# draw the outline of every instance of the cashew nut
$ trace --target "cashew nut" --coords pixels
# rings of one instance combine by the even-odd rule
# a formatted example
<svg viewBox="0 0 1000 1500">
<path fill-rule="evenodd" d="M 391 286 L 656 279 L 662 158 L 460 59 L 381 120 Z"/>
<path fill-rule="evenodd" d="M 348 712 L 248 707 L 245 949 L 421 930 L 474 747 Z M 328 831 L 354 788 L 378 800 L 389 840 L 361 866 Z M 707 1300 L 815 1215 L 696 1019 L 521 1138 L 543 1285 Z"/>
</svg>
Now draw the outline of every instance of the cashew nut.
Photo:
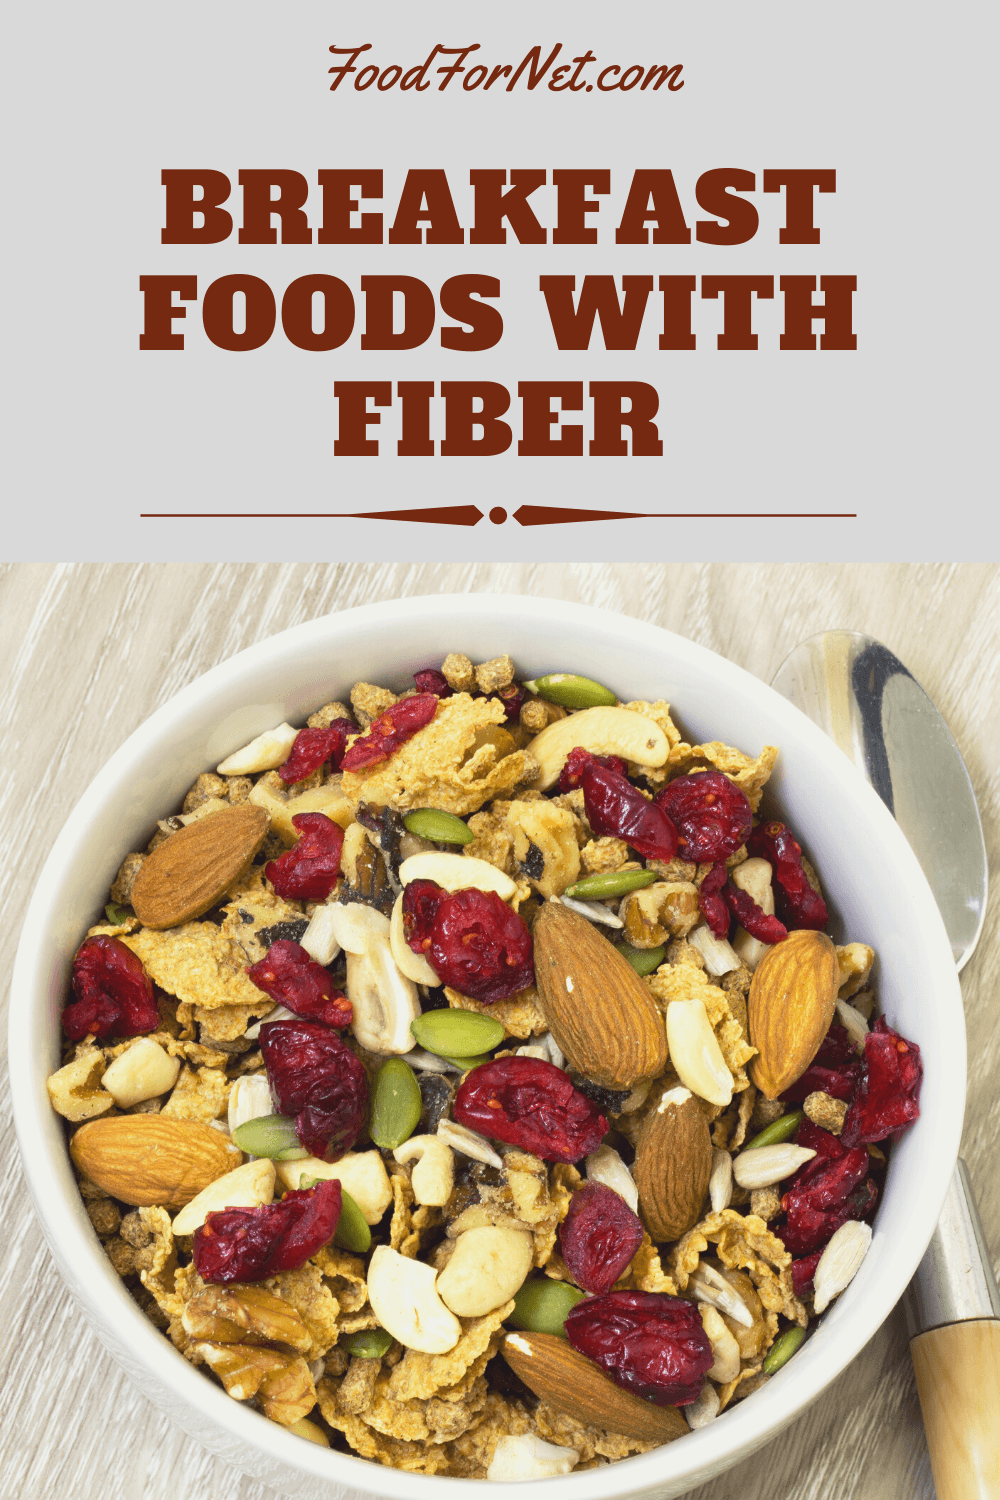
<svg viewBox="0 0 1000 1500">
<path fill-rule="evenodd" d="M 161 1046 L 150 1038 L 144 1037 L 132 1043 L 130 1047 L 113 1060 L 101 1079 L 102 1087 L 112 1096 L 119 1107 L 126 1108 L 164 1093 L 173 1087 L 180 1071 L 180 1059 L 169 1056 Z"/>
<path fill-rule="evenodd" d="M 379 1222 L 392 1200 L 392 1190 L 386 1170 L 380 1154 L 376 1149 L 365 1152 L 348 1153 L 335 1163 L 327 1163 L 315 1157 L 276 1162 L 277 1175 L 285 1188 L 296 1189 L 302 1177 L 339 1180 L 343 1188 L 357 1204 L 368 1224 L 373 1225 Z"/>
<path fill-rule="evenodd" d="M 450 1147 L 436 1135 L 413 1136 L 393 1151 L 396 1162 L 403 1163 L 416 1159 L 416 1164 L 412 1172 L 411 1183 L 415 1200 L 419 1205 L 442 1206 L 448 1202 L 454 1185 L 454 1156 Z"/>
<path fill-rule="evenodd" d="M 274 1195 L 275 1165 L 273 1161 L 263 1158 L 250 1161 L 214 1181 L 193 1198 L 174 1218 L 172 1228 L 175 1236 L 191 1234 L 204 1223 L 209 1213 L 229 1207 L 254 1207 L 271 1203 Z"/>
<path fill-rule="evenodd" d="M 515 1482 L 552 1477 L 570 1472 L 580 1459 L 578 1450 L 546 1442 L 532 1432 L 516 1435 L 505 1435 L 498 1440 L 493 1457 L 486 1474 L 488 1481 Z"/>
<path fill-rule="evenodd" d="M 284 721 L 275 728 L 264 732 L 240 750 L 227 757 L 216 769 L 219 775 L 244 775 L 272 770 L 284 764 L 289 757 L 293 743 L 299 731 Z"/>
<path fill-rule="evenodd" d="M 354 1010 L 351 1030 L 362 1047 L 381 1056 L 409 1052 L 416 1044 L 410 1030 L 410 1024 L 421 1012 L 415 982 L 401 973 L 394 960 L 390 944 L 390 919 L 371 906 L 355 902 L 331 907 L 330 929 L 346 953 L 346 991 Z"/>
<path fill-rule="evenodd" d="M 638 1213 L 638 1191 L 632 1176 L 618 1152 L 613 1147 L 604 1144 L 586 1158 L 586 1168 L 587 1178 L 604 1184 L 621 1196 L 634 1213 Z"/>
<path fill-rule="evenodd" d="M 687 940 L 703 957 L 707 971 L 714 977 L 719 977 L 740 967 L 740 959 L 726 938 L 716 936 L 704 921 L 687 934 Z"/>
<path fill-rule="evenodd" d="M 746 860 L 733 870 L 730 877 L 735 885 L 749 895 L 766 915 L 774 915 L 775 905 L 772 883 L 772 868 L 769 862 L 763 858 L 755 857 Z M 733 940 L 732 947 L 737 957 L 753 972 L 770 946 L 753 937 L 743 928 L 739 926 Z"/>
<path fill-rule="evenodd" d="M 471 887 L 499 894 L 503 900 L 510 900 L 516 893 L 516 884 L 509 876 L 487 861 L 471 856 L 433 851 L 414 855 L 402 862 L 399 869 L 399 878 L 404 886 L 417 879 L 430 879 L 449 892 Z"/>
<path fill-rule="evenodd" d="M 388 918 L 376 908 L 360 902 L 352 902 L 347 904 L 334 903 L 330 907 L 330 929 L 334 938 L 346 953 L 360 955 L 374 942 L 388 941 L 390 925 Z"/>
<path fill-rule="evenodd" d="M 518 1229 L 485 1226 L 469 1229 L 457 1236 L 453 1253 L 438 1277 L 437 1290 L 442 1300 L 454 1313 L 464 1317 L 481 1317 L 515 1296 L 531 1268 L 533 1249 L 531 1235 Z"/>
<path fill-rule="evenodd" d="M 713 1364 L 706 1373 L 709 1378 L 721 1384 L 734 1380 L 740 1371 L 741 1363 L 739 1344 L 715 1307 L 709 1304 L 699 1304 L 699 1311 L 705 1332 L 711 1342 L 714 1358 Z"/>
<path fill-rule="evenodd" d="M 733 1077 L 723 1058 L 718 1042 L 710 1024 L 704 1004 L 698 999 L 669 1001 L 666 1012 L 666 1030 L 670 1060 L 687 1089 L 710 1103 L 725 1107 L 732 1101 Z"/>
<path fill-rule="evenodd" d="M 635 711 L 619 707 L 596 707 L 570 715 L 547 726 L 528 744 L 527 753 L 535 758 L 541 769 L 532 786 L 544 792 L 554 785 L 571 750 L 579 745 L 597 755 L 615 755 L 629 762 L 650 767 L 660 767 L 666 763 L 669 747 L 665 733 L 654 721 Z"/>
<path fill-rule="evenodd" d="M 404 934 L 402 903 L 402 894 L 395 901 L 390 922 L 390 945 L 393 958 L 401 973 L 407 978 L 419 984 L 434 987 L 440 985 L 440 979 L 426 958 L 410 949 Z"/>
<path fill-rule="evenodd" d="M 458 1319 L 443 1303 L 435 1287 L 437 1274 L 432 1266 L 415 1259 L 406 1258 L 386 1245 L 379 1245 L 373 1253 L 368 1270 L 367 1288 L 372 1310 L 380 1326 L 406 1347 L 430 1354 L 443 1354 L 453 1349 L 463 1332 Z"/>
</svg>

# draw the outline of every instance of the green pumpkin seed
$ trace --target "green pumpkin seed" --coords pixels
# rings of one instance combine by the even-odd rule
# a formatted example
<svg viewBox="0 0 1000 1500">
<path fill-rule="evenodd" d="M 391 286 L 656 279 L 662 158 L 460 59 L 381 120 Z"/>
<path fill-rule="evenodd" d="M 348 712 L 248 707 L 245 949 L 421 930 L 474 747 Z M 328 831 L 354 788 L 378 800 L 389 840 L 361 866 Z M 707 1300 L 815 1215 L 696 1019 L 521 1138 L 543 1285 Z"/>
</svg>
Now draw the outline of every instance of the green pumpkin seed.
<svg viewBox="0 0 1000 1500">
<path fill-rule="evenodd" d="M 807 1336 L 807 1330 L 796 1326 L 789 1328 L 776 1339 L 763 1362 L 762 1369 L 764 1374 L 772 1375 L 782 1368 L 797 1351 Z"/>
<path fill-rule="evenodd" d="M 108 903 L 105 908 L 106 915 L 109 923 L 113 925 L 119 926 L 135 916 L 134 910 L 130 907 L 113 903 Z"/>
<path fill-rule="evenodd" d="M 433 1053 L 458 1059 L 484 1053 L 497 1045 L 504 1039 L 504 1025 L 494 1018 L 459 1009 L 429 1011 L 412 1021 L 410 1029 L 420 1046 Z"/>
<path fill-rule="evenodd" d="M 342 1205 L 340 1218 L 334 1237 L 334 1243 L 343 1248 L 359 1253 L 365 1253 L 371 1246 L 371 1235 L 369 1227 L 357 1203 L 346 1191 L 341 1188 Z M 298 1181 L 298 1190 L 304 1190 L 314 1188 L 325 1179 L 303 1174 Z"/>
<path fill-rule="evenodd" d="M 604 872 L 588 876 L 568 888 L 563 894 L 575 899 L 588 900 L 598 900 L 620 896 L 655 883 L 660 878 L 655 871 L 642 869 Z"/>
<path fill-rule="evenodd" d="M 276 1160 L 293 1160 L 306 1158 L 311 1154 L 300 1145 L 295 1132 L 294 1121 L 290 1118 L 274 1114 L 254 1118 L 237 1127 L 232 1138 L 242 1151 L 257 1157 L 264 1157 Z"/>
<path fill-rule="evenodd" d="M 565 1337 L 564 1321 L 571 1309 L 587 1295 L 567 1283 L 541 1277 L 524 1283 L 515 1296 L 515 1308 L 506 1321 L 514 1327 L 528 1331 L 544 1333 Z"/>
<path fill-rule="evenodd" d="M 372 1095 L 370 1134 L 374 1143 L 381 1148 L 394 1149 L 409 1138 L 418 1123 L 423 1108 L 419 1085 L 412 1069 L 400 1057 L 392 1057 L 382 1064 L 375 1077 Z"/>
<path fill-rule="evenodd" d="M 393 1342 L 392 1335 L 382 1328 L 377 1328 L 346 1335 L 339 1340 L 339 1347 L 344 1348 L 350 1355 L 360 1358 L 380 1358 L 385 1354 Z"/>
<path fill-rule="evenodd" d="M 472 843 L 475 836 L 465 823 L 455 815 L 433 808 L 421 808 L 409 813 L 403 820 L 404 827 L 414 835 L 433 842 L 466 845 Z"/>
<path fill-rule="evenodd" d="M 630 965 L 638 975 L 645 976 L 654 972 L 664 961 L 666 949 L 662 946 L 648 950 L 634 948 L 629 943 L 621 943 L 616 950 Z"/>
<path fill-rule="evenodd" d="M 358 1204 L 347 1192 L 342 1189 L 342 1206 L 340 1218 L 333 1242 L 343 1248 L 356 1253 L 364 1253 L 371 1247 L 371 1231 Z"/>
<path fill-rule="evenodd" d="M 745 1143 L 741 1150 L 745 1151 L 784 1142 L 791 1138 L 805 1117 L 803 1109 L 797 1109 L 774 1120 L 749 1142 Z"/>
<path fill-rule="evenodd" d="M 488 1054 L 461 1057 L 449 1056 L 445 1054 L 438 1054 L 448 1061 L 460 1068 L 463 1072 L 467 1072 L 486 1063 L 493 1061 L 492 1057 Z"/>
<path fill-rule="evenodd" d="M 523 683 L 527 690 L 546 700 L 568 708 L 585 709 L 600 706 L 616 706 L 618 702 L 616 695 L 596 681 L 574 674 L 554 673 Z"/>
</svg>

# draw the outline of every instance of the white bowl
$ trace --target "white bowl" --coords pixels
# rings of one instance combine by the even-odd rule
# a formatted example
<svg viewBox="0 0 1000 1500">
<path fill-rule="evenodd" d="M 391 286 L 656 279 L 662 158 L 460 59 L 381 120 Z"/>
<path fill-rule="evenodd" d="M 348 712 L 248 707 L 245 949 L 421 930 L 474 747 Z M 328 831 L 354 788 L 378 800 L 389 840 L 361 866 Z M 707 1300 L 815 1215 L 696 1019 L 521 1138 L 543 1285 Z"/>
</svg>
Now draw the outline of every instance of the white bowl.
<svg viewBox="0 0 1000 1500">
<path fill-rule="evenodd" d="M 960 989 L 944 926 L 916 859 L 886 808 L 833 743 L 785 700 L 744 671 L 698 645 L 633 619 L 544 598 L 473 595 L 428 597 L 364 606 L 289 629 L 212 669 L 159 710 L 119 749 L 83 795 L 51 851 L 28 910 L 13 977 L 9 1050 L 14 1109 L 26 1176 L 46 1239 L 64 1278 L 101 1340 L 148 1398 L 219 1456 L 285 1495 L 347 1500 L 362 1494 L 429 1500 L 445 1486 L 454 1500 L 482 1500 L 480 1482 L 403 1473 L 309 1444 L 227 1397 L 204 1373 L 188 1364 L 137 1308 L 112 1270 L 91 1229 L 71 1171 L 61 1122 L 50 1107 L 44 1082 L 59 1060 L 59 1024 L 73 952 L 97 913 L 124 853 L 144 843 L 154 819 L 173 809 L 196 775 L 276 722 L 297 722 L 360 679 L 402 688 L 411 674 L 455 649 L 479 661 L 509 650 L 524 675 L 572 669 L 608 683 L 624 698 L 668 699 L 692 742 L 715 738 L 755 753 L 766 742 L 783 750 L 769 787 L 770 804 L 783 810 L 820 872 L 843 938 L 868 941 L 878 953 L 880 1001 L 890 1022 L 921 1046 L 925 1065 L 921 1118 L 896 1144 L 870 1251 L 858 1275 L 789 1366 L 715 1422 L 675 1443 L 629 1461 L 543 1482 L 545 1499 L 598 1500 L 623 1495 L 677 1496 L 747 1456 L 800 1414 L 862 1348 L 902 1294 L 932 1233 L 956 1157 L 964 1107 L 965 1035 Z M 540 1481 L 516 1486 L 517 1500 L 535 1500 Z"/>
</svg>

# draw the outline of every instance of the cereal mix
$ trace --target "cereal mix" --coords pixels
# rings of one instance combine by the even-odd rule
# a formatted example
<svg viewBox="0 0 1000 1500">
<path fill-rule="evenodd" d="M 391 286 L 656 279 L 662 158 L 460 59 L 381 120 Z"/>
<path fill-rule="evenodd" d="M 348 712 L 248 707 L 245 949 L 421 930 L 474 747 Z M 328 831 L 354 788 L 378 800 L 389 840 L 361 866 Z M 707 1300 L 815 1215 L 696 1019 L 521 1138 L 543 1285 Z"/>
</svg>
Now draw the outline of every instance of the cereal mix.
<svg viewBox="0 0 1000 1500">
<path fill-rule="evenodd" d="M 149 847 L 125 855 L 102 919 L 81 938 L 63 1016 L 64 1056 L 49 1081 L 93 1229 L 134 1300 L 177 1349 L 231 1396 L 304 1439 L 406 1471 L 516 1480 L 605 1465 L 680 1437 L 752 1395 L 790 1357 L 863 1260 L 886 1164 L 878 1144 L 918 1116 L 920 1052 L 877 1013 L 869 946 L 833 942 L 820 880 L 790 827 L 761 810 L 777 747 L 688 743 L 665 701 L 621 701 L 604 684 L 562 672 L 525 682 L 508 654 L 478 664 L 455 651 L 401 692 L 361 681 L 299 726 L 279 724 L 198 777 L 175 812 L 151 824 Z"/>
</svg>

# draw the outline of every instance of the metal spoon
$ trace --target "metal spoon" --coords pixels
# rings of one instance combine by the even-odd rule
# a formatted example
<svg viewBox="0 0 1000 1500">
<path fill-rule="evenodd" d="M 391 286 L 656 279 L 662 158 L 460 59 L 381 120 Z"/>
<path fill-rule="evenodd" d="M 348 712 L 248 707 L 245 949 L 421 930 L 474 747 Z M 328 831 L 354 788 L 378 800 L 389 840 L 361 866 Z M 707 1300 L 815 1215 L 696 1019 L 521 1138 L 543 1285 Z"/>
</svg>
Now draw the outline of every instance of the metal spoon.
<svg viewBox="0 0 1000 1500">
<path fill-rule="evenodd" d="M 939 905 L 959 971 L 971 956 L 983 928 L 988 884 L 985 842 L 973 789 L 958 747 L 935 705 L 896 656 L 872 637 L 849 631 L 827 631 L 805 640 L 786 658 L 771 685 L 821 727 L 853 761 L 892 812 L 918 858 Z M 996 1429 L 1000 1404 L 1000 1300 L 975 1207 L 966 1167 L 960 1159 L 937 1227 L 904 1300 L 938 1500 L 994 1500 L 1000 1491 L 1000 1439 Z"/>
<path fill-rule="evenodd" d="M 892 812 L 919 860 L 939 906 L 959 971 L 971 955 L 982 931 L 987 895 L 987 866 L 985 842 L 974 792 L 958 747 L 936 706 L 898 658 L 879 642 L 863 634 L 841 630 L 824 632 L 805 640 L 785 660 L 770 684 L 811 718 L 850 757 Z"/>
</svg>

